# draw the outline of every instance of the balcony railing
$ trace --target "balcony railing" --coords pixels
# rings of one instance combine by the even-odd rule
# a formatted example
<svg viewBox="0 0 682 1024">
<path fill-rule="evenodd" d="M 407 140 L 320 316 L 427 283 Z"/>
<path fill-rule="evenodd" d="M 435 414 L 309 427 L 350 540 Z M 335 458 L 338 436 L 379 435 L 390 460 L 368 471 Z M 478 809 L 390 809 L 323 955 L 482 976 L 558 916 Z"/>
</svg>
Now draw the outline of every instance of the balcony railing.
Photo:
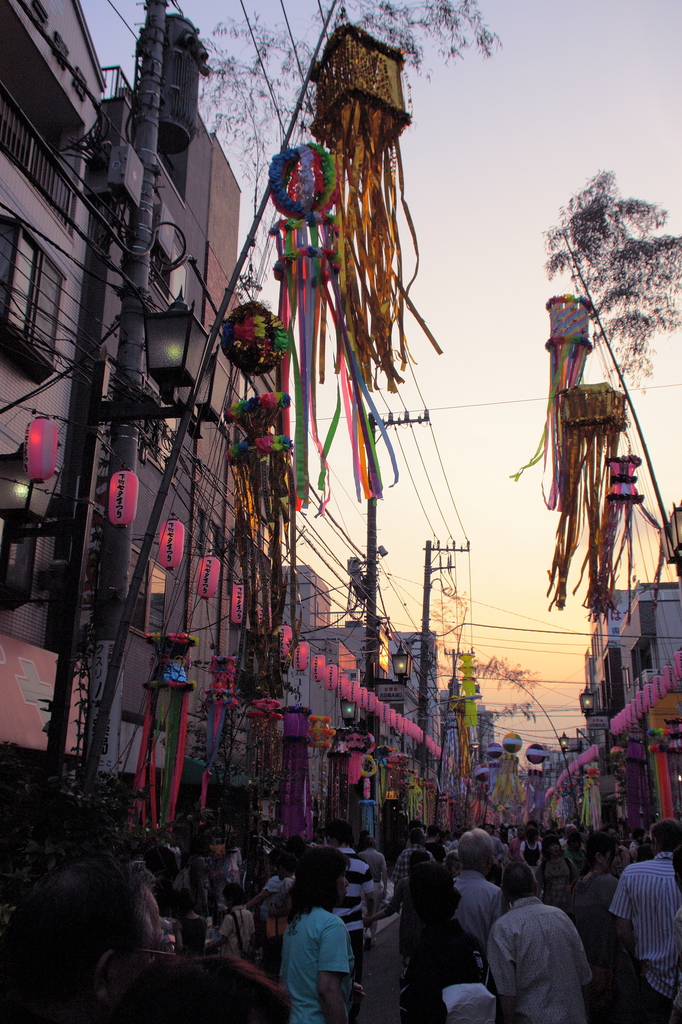
<svg viewBox="0 0 682 1024">
<path fill-rule="evenodd" d="M 103 75 L 105 80 L 105 87 L 103 100 L 107 100 L 125 98 L 132 100 L 132 88 L 120 66 L 109 66 L 101 69 Z"/>
<path fill-rule="evenodd" d="M 18 165 L 52 207 L 64 224 L 70 219 L 74 203 L 75 189 L 52 150 L 25 116 L 4 86 L 0 82 L 0 150 L 6 153 L 13 162 Z"/>
</svg>

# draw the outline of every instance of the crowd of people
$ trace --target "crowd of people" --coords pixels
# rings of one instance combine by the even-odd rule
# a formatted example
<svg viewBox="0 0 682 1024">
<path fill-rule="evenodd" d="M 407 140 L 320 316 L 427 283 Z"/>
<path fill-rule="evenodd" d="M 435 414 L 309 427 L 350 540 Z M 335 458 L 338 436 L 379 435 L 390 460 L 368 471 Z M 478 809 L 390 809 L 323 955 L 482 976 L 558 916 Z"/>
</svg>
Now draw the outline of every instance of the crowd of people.
<svg viewBox="0 0 682 1024">
<path fill-rule="evenodd" d="M 296 836 L 270 852 L 267 876 L 250 900 L 244 891 L 241 858 L 234 849 L 213 850 L 210 857 L 196 844 L 181 861 L 176 850 L 154 850 L 124 865 L 108 855 L 90 855 L 60 866 L 39 882 L 11 915 L 0 946 L 0 1019 L 7 1024 L 219 1024 L 352 1024 L 362 1012 L 364 959 L 376 942 L 378 922 L 399 914 L 400 1002 L 394 1017 L 410 1024 L 682 1024 L 680 957 L 682 953 L 682 824 L 670 818 L 655 823 L 648 834 L 637 828 L 626 841 L 612 829 L 587 833 L 575 825 L 543 830 L 533 821 L 513 829 L 475 828 L 453 835 L 415 820 L 391 874 L 373 836 L 362 835 L 356 848 L 350 823 L 336 818 L 313 845 Z"/>
</svg>

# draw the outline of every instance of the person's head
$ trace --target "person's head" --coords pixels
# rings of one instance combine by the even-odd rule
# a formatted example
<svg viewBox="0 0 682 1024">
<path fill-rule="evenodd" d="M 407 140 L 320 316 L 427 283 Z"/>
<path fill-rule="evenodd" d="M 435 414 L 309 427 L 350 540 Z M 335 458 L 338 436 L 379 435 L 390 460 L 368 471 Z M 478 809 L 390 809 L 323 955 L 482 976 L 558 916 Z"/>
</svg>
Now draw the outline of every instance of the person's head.
<svg viewBox="0 0 682 1024">
<path fill-rule="evenodd" d="M 532 825 L 528 825 L 525 830 L 525 841 L 530 844 L 534 846 L 537 841 L 539 833 L 537 827 Z"/>
<path fill-rule="evenodd" d="M 28 1008 L 40 1012 L 51 1011 L 68 1018 L 70 1007 L 78 1006 L 80 1014 L 93 1022 L 107 1020 L 128 985 L 147 964 L 160 943 L 161 933 L 157 904 L 148 885 L 148 872 L 121 864 L 108 854 L 86 856 L 59 866 L 38 882 L 13 912 L 3 938 L 0 953 L 0 972 L 5 993 Z"/>
<path fill-rule="evenodd" d="M 578 831 L 573 831 L 568 835 L 567 842 L 567 846 L 570 850 L 575 851 L 579 851 L 582 846 L 582 837 Z"/>
<path fill-rule="evenodd" d="M 424 849 L 420 849 L 411 851 L 410 855 L 408 868 L 410 873 L 415 866 L 421 863 L 430 861 L 431 859 L 429 852 Z"/>
<path fill-rule="evenodd" d="M 482 829 L 477 828 L 463 834 L 459 841 L 458 848 L 462 869 L 478 871 L 485 876 L 488 872 L 494 858 L 494 849 L 491 836 Z"/>
<path fill-rule="evenodd" d="M 644 861 L 653 859 L 654 856 L 651 844 L 647 843 L 642 843 L 638 848 L 635 860 L 639 863 Z"/>
<path fill-rule="evenodd" d="M 196 910 L 195 903 L 191 892 L 187 889 L 182 889 L 181 891 L 174 893 L 174 912 L 179 918 Z"/>
<path fill-rule="evenodd" d="M 453 878 L 458 877 L 461 872 L 461 862 L 458 850 L 452 850 L 447 853 L 443 862 L 444 867 L 448 870 Z"/>
<path fill-rule="evenodd" d="M 651 832 L 652 848 L 655 856 L 660 852 L 673 852 L 682 842 L 682 825 L 675 819 L 670 818 L 661 820 L 652 825 Z"/>
<path fill-rule="evenodd" d="M 328 846 L 315 848 L 306 852 L 297 864 L 295 881 L 290 891 L 291 903 L 290 921 L 310 912 L 316 907 L 320 907 L 331 912 L 334 908 L 342 903 L 347 887 L 345 875 L 349 860 L 338 848 Z"/>
<path fill-rule="evenodd" d="M 501 888 L 508 901 L 512 903 L 522 898 L 536 895 L 537 887 L 535 876 L 530 866 L 524 861 L 513 861 L 505 867 L 502 877 Z"/>
<path fill-rule="evenodd" d="M 298 862 L 296 856 L 292 853 L 284 851 L 280 855 L 277 864 L 277 870 L 278 876 L 282 879 L 293 876 Z"/>
<path fill-rule="evenodd" d="M 410 830 L 409 835 L 409 841 L 411 845 L 424 845 L 425 841 L 424 831 L 420 827 L 415 827 Z"/>
<path fill-rule="evenodd" d="M 375 837 L 371 835 L 367 835 L 365 838 L 365 849 L 376 849 L 376 841 Z"/>
<path fill-rule="evenodd" d="M 427 827 L 427 839 L 434 841 L 441 841 L 441 830 L 436 824 L 432 824 Z"/>
<path fill-rule="evenodd" d="M 586 859 L 587 865 L 590 870 L 598 869 L 606 873 L 610 872 L 617 849 L 617 843 L 614 837 L 605 832 L 601 831 L 592 833 L 587 839 L 586 848 Z"/>
<path fill-rule="evenodd" d="M 246 895 L 244 889 L 239 883 L 233 882 L 229 882 L 223 888 L 223 898 L 228 911 L 235 907 L 241 907 L 246 901 Z"/>
<path fill-rule="evenodd" d="M 353 849 L 353 834 L 351 825 L 347 820 L 341 819 L 333 819 L 326 825 L 326 834 L 329 844 L 338 847 L 345 846 Z"/>
<path fill-rule="evenodd" d="M 293 854 L 296 859 L 299 859 L 306 851 L 308 847 L 306 842 L 300 834 L 292 834 L 286 841 L 284 847 L 284 851 L 290 854 Z"/>
<path fill-rule="evenodd" d="M 494 832 L 494 827 L 492 823 L 484 823 L 483 828 L 490 836 L 492 836 Z"/>
<path fill-rule="evenodd" d="M 423 824 L 422 819 L 416 818 L 409 822 L 407 827 L 409 832 L 413 829 L 418 828 L 423 830 Z"/>
<path fill-rule="evenodd" d="M 223 957 L 200 957 L 189 959 L 178 957 L 165 957 L 149 967 L 131 986 L 115 1012 L 112 1024 L 185 1024 L 224 1024 L 229 1018 L 230 1024 L 288 1024 L 290 1009 L 287 995 L 260 970 L 241 958 Z"/>
<path fill-rule="evenodd" d="M 638 827 L 633 829 L 631 834 L 633 841 L 640 845 L 644 839 L 645 833 L 645 829 Z"/>
<path fill-rule="evenodd" d="M 451 874 L 442 864 L 429 861 L 417 865 L 410 871 L 409 884 L 414 909 L 423 924 L 437 925 L 444 924 L 454 916 L 461 897 L 459 892 L 454 886 Z"/>
<path fill-rule="evenodd" d="M 558 836 L 551 834 L 547 834 L 542 841 L 542 856 L 543 860 L 554 860 L 559 859 L 562 855 L 561 845 Z"/>
</svg>

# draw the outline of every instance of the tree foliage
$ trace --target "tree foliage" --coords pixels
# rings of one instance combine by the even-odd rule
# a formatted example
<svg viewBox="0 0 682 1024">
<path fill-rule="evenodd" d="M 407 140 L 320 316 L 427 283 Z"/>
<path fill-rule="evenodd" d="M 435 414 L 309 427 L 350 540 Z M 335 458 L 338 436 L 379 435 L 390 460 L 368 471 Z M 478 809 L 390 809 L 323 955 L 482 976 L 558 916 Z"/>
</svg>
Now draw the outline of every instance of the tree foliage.
<svg viewBox="0 0 682 1024">
<path fill-rule="evenodd" d="M 550 280 L 558 274 L 569 273 L 576 293 L 588 291 L 619 360 L 622 371 L 634 380 L 651 375 L 651 342 L 656 333 L 676 331 L 682 322 L 678 302 L 682 285 L 682 237 L 660 233 L 667 221 L 667 212 L 660 207 L 642 200 L 621 197 L 613 172 L 600 172 L 561 210 L 559 223 L 545 233 L 548 258 L 546 269 Z"/>
</svg>

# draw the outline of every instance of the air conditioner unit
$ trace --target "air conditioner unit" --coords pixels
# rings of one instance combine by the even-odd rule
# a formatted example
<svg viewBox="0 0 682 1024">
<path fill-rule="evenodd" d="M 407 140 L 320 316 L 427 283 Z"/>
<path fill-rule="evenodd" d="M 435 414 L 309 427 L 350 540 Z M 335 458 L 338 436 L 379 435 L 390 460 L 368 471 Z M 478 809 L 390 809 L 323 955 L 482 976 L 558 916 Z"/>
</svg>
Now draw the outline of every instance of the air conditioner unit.
<svg viewBox="0 0 682 1024">
<path fill-rule="evenodd" d="M 636 682 L 636 689 L 643 689 L 646 684 L 651 682 L 654 676 L 659 673 L 655 670 L 642 670 L 642 671 Z"/>
</svg>

